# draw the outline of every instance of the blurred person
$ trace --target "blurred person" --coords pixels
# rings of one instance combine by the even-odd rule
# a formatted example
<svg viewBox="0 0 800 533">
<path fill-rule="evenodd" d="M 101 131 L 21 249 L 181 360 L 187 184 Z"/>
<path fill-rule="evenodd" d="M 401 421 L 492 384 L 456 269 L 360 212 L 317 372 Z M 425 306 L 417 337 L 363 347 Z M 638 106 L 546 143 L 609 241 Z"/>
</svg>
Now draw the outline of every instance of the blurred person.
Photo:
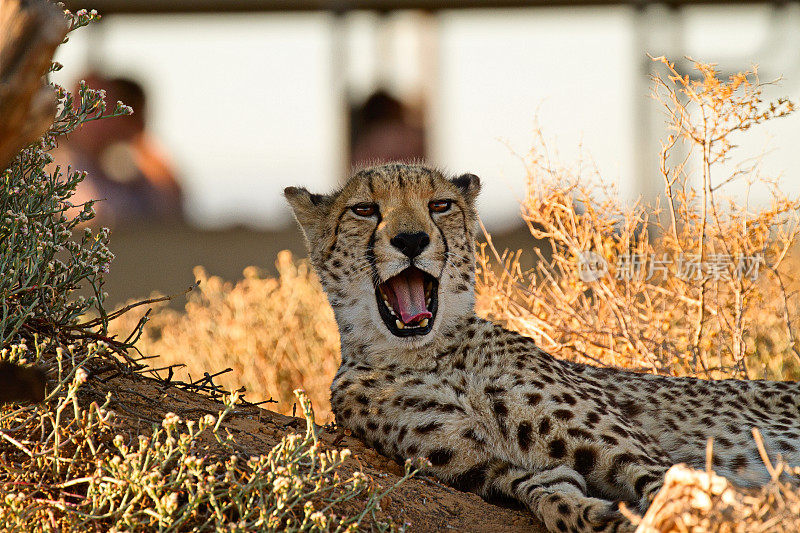
<svg viewBox="0 0 800 533">
<path fill-rule="evenodd" d="M 405 161 L 424 160 L 426 155 L 425 148 L 425 136 L 423 128 L 416 125 L 410 119 L 411 111 L 409 107 L 383 89 L 374 92 L 361 106 L 353 110 L 351 117 L 351 164 L 356 167 L 392 161 Z"/>
<path fill-rule="evenodd" d="M 146 96 L 141 84 L 126 78 L 107 78 L 91 73 L 85 79 L 89 87 L 106 90 L 107 113 L 113 111 L 118 100 L 134 109 L 133 115 L 98 120 L 85 124 L 69 136 L 56 153 L 56 161 L 88 172 L 86 179 L 81 183 L 73 200 L 77 204 L 93 199 L 102 201 L 95 203 L 97 224 L 114 225 L 137 221 L 173 219 L 183 219 L 181 188 L 171 164 L 146 129 Z"/>
</svg>

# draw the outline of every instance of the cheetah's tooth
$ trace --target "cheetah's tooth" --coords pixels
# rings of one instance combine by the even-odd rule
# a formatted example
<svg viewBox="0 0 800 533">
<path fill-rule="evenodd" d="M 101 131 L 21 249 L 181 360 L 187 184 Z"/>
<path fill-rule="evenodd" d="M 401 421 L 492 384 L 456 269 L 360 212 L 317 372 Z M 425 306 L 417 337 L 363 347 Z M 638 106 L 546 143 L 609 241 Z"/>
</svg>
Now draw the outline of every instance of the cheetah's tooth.
<svg viewBox="0 0 800 533">
<path fill-rule="evenodd" d="M 423 328 L 428 326 L 429 319 L 425 318 L 426 319 L 421 320 L 418 326 Z"/>
<path fill-rule="evenodd" d="M 405 328 L 405 324 L 401 321 L 399 319 L 397 320 L 396 321 L 396 325 L 398 328 L 399 329 L 403 329 Z"/>
</svg>

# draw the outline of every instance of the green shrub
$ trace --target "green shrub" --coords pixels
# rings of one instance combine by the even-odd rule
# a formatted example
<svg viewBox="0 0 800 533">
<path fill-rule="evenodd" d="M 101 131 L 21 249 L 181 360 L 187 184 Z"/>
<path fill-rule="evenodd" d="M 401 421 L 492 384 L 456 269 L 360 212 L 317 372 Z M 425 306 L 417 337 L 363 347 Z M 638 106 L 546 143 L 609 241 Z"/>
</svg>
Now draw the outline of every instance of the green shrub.
<svg viewBox="0 0 800 533">
<path fill-rule="evenodd" d="M 108 249 L 108 229 L 95 233 L 87 227 L 78 241 L 74 236 L 76 228 L 94 218 L 93 201 L 75 206 L 70 201 L 78 185 L 85 177 L 85 172 L 70 168 L 52 167 L 53 159 L 50 153 L 58 144 L 59 138 L 73 131 L 86 122 L 131 113 L 131 109 L 118 102 L 113 112 L 107 112 L 103 91 L 90 89 L 82 82 L 76 96 L 61 87 L 55 87 L 59 110 L 54 124 L 41 140 L 23 150 L 2 174 L 0 192 L 0 241 L 3 245 L 0 260 L 0 293 L 2 297 L 2 309 L 0 313 L 0 346 L 6 347 L 16 340 L 32 338 L 33 334 L 54 338 L 72 331 L 80 318 L 92 309 L 104 317 L 103 273 L 107 272 L 113 256 Z M 84 26 L 97 18 L 96 14 L 82 11 L 72 18 L 72 30 Z M 92 287 L 94 295 L 89 298 L 75 297 L 75 291 L 83 286 Z M 104 334 L 105 320 L 100 320 L 100 334 Z M 61 67 L 54 63 L 53 71 Z"/>
</svg>

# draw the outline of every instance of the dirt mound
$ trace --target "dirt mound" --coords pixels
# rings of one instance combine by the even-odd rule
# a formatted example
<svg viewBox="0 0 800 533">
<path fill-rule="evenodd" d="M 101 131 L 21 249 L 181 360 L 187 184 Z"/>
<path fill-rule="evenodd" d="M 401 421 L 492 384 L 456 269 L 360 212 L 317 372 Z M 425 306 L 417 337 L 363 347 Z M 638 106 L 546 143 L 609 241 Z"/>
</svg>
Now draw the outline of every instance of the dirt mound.
<svg viewBox="0 0 800 533">
<path fill-rule="evenodd" d="M 508 508 L 488 503 L 475 494 L 458 491 L 426 476 L 416 476 L 399 486 L 382 500 L 379 520 L 391 517 L 398 523 L 407 523 L 410 531 L 426 532 L 441 531 L 515 533 L 544 533 L 546 528 L 525 510 Z M 166 413 L 172 412 L 184 419 L 197 419 L 206 414 L 217 415 L 223 408 L 223 404 L 203 396 L 174 387 L 166 387 L 158 382 L 138 377 L 133 378 L 117 377 L 107 381 L 104 388 L 114 392 L 114 401 L 111 407 L 118 413 L 122 426 L 118 428 L 119 433 L 147 431 L 152 424 L 160 424 Z M 262 408 L 249 406 L 237 409 L 227 417 L 225 428 L 234 435 L 240 452 L 249 455 L 265 454 L 287 434 L 305 432 L 306 423 L 304 419 L 282 415 Z M 348 449 L 353 453 L 345 468 L 344 476 L 358 468 L 383 489 L 393 486 L 403 476 L 403 467 L 368 448 L 359 440 L 323 426 L 318 433 L 325 446 L 337 449 Z M 347 508 L 341 507 L 340 512 L 348 512 Z"/>
<path fill-rule="evenodd" d="M 744 490 L 736 488 L 715 474 L 693 470 L 677 464 L 667 473 L 664 486 L 644 517 L 631 516 L 641 533 L 662 533 L 684 531 L 727 531 L 731 532 L 760 531 L 799 531 L 800 526 L 800 489 L 784 481 L 783 467 L 777 465 L 775 479 L 764 488 Z M 488 503 L 475 494 L 458 491 L 430 477 L 418 475 L 404 482 L 383 498 L 377 520 L 392 519 L 399 524 L 407 524 L 409 531 L 429 532 L 438 531 L 520 533 L 544 533 L 546 528 L 527 511 Z M 160 424 L 166 414 L 172 412 L 184 419 L 198 419 L 207 414 L 216 415 L 223 410 L 223 404 L 207 396 L 136 375 L 129 378 L 118 376 L 108 380 L 99 388 L 114 392 L 111 408 L 117 412 L 118 432 L 133 435 L 149 432 L 153 424 Z M 246 455 L 265 454 L 290 433 L 305 433 L 305 419 L 280 414 L 252 405 L 242 405 L 227 416 L 223 427 L 235 437 L 237 452 Z M 344 477 L 359 469 L 382 491 L 394 486 L 404 474 L 403 467 L 366 446 L 359 440 L 325 425 L 317 429 L 320 440 L 327 449 L 350 449 L 352 456 L 339 472 Z M 352 515 L 360 512 L 359 502 L 349 502 L 335 507 L 337 513 Z"/>
</svg>

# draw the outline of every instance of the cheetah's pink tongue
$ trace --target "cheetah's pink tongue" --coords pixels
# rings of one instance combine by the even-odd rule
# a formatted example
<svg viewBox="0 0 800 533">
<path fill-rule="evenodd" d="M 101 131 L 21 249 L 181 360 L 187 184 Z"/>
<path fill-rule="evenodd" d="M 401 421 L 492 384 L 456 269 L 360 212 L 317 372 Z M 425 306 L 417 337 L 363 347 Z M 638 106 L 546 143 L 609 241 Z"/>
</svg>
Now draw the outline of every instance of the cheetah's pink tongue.
<svg viewBox="0 0 800 533">
<path fill-rule="evenodd" d="M 392 306 L 400 315 L 403 322 L 407 324 L 421 320 L 425 318 L 431 318 L 432 314 L 427 308 L 425 302 L 424 279 L 423 273 L 418 269 L 411 267 L 386 281 L 391 289 Z"/>
</svg>

